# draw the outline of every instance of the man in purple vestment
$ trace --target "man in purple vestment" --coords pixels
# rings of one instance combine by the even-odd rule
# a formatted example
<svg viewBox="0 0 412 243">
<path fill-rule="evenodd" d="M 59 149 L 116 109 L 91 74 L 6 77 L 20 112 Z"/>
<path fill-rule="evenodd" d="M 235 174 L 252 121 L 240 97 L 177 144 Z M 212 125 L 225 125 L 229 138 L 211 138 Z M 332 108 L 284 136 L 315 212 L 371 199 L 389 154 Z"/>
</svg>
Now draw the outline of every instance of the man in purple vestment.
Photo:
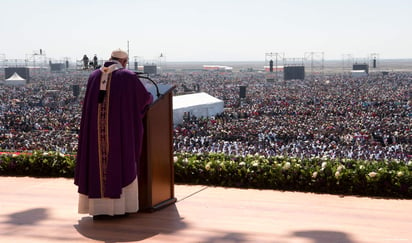
<svg viewBox="0 0 412 243">
<path fill-rule="evenodd" d="M 88 80 L 87 88 L 83 105 L 75 172 L 75 183 L 78 187 L 79 197 L 79 213 L 88 213 L 92 215 L 119 215 L 131 212 L 138 212 L 138 198 L 137 183 L 138 174 L 137 170 L 142 148 L 142 142 L 144 129 L 142 120 L 148 107 L 153 101 L 152 94 L 148 92 L 135 73 L 125 68 L 128 61 L 128 54 L 121 50 L 114 50 L 112 54 L 110 60 L 104 63 L 103 67 L 92 72 Z"/>
</svg>

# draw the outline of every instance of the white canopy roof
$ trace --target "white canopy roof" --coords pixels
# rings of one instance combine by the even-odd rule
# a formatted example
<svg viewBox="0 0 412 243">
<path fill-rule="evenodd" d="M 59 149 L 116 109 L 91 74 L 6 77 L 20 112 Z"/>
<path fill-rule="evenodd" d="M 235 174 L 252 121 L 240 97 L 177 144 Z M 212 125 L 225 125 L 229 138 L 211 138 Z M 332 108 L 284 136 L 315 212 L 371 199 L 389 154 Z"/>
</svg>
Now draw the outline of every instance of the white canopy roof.
<svg viewBox="0 0 412 243">
<path fill-rule="evenodd" d="M 22 85 L 26 84 L 26 80 L 20 76 L 19 75 L 19 74 L 15 72 L 14 74 L 7 79 L 5 80 L 5 84 L 16 85 Z"/>
<path fill-rule="evenodd" d="M 15 81 L 20 81 L 24 80 L 25 82 L 25 79 L 20 76 L 19 75 L 17 72 L 13 72 L 15 73 L 7 79 L 5 80 L 8 81 L 13 81 L 17 80 Z"/>
<path fill-rule="evenodd" d="M 209 117 L 223 112 L 224 107 L 224 103 L 223 101 L 203 92 L 199 93 L 191 94 L 176 96 L 173 97 L 173 122 L 175 125 L 183 122 L 183 115 L 188 112 L 192 115 L 199 117 Z"/>
<path fill-rule="evenodd" d="M 351 77 L 364 77 L 368 76 L 368 75 L 365 70 L 352 70 L 351 73 Z"/>
</svg>

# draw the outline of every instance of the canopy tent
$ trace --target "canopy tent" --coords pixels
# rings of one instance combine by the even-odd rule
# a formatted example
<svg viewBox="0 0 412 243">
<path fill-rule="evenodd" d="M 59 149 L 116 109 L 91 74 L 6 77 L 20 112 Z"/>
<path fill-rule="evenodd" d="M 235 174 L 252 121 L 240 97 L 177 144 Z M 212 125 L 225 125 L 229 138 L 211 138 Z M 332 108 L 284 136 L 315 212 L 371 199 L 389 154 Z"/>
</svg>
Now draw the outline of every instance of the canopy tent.
<svg viewBox="0 0 412 243">
<path fill-rule="evenodd" d="M 351 73 L 351 77 L 355 78 L 360 77 L 367 77 L 368 75 L 368 73 L 364 70 L 352 70 Z"/>
<path fill-rule="evenodd" d="M 194 116 L 199 118 L 200 117 L 210 117 L 223 112 L 224 108 L 224 103 L 223 101 L 203 92 L 199 93 L 191 94 L 176 96 L 173 97 L 173 121 L 174 125 L 181 124 L 183 120 L 184 115 L 189 113 Z"/>
<path fill-rule="evenodd" d="M 4 84 L 9 85 L 24 85 L 26 84 L 26 80 L 25 79 L 21 77 L 15 72 L 14 74 L 7 79 L 5 80 Z"/>
</svg>

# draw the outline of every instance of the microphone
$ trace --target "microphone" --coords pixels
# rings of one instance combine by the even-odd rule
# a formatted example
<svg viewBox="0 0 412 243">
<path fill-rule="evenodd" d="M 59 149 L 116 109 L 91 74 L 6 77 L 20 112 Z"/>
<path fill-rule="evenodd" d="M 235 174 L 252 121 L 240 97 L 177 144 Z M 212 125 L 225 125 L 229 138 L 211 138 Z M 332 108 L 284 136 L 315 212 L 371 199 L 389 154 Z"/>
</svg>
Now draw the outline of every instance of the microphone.
<svg viewBox="0 0 412 243">
<path fill-rule="evenodd" d="M 156 94 L 158 98 L 159 98 L 161 94 L 160 95 L 159 89 L 157 83 L 147 76 L 149 75 L 148 73 L 140 72 L 135 72 L 138 77 L 141 78 L 146 79 L 152 82 L 154 85 L 156 89 Z M 140 76 L 142 75 L 148 75 L 146 76 Z"/>
</svg>

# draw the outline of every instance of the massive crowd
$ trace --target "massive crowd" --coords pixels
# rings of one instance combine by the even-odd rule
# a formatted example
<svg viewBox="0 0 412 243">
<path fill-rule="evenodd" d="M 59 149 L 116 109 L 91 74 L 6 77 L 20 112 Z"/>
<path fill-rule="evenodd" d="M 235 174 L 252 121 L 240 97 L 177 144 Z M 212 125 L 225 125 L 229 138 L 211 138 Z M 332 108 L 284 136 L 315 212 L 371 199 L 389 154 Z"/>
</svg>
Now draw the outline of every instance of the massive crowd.
<svg viewBox="0 0 412 243">
<path fill-rule="evenodd" d="M 225 101 L 225 112 L 210 119 L 192 117 L 185 120 L 184 124 L 175 127 L 174 149 L 179 152 L 204 153 L 216 152 L 244 156 L 250 154 L 255 154 L 268 156 L 281 155 L 303 158 L 310 157 L 346 158 L 379 160 L 388 159 L 396 159 L 402 161 L 410 161 L 412 154 L 412 73 L 394 73 L 387 76 L 375 75 L 365 78 L 352 78 L 347 75 L 335 75 L 317 80 L 313 78 L 283 82 L 269 83 L 265 81 L 265 75 L 257 73 L 231 73 L 227 74 L 217 73 L 204 73 L 199 75 L 186 76 L 188 88 L 195 83 L 200 85 L 200 89 Z M 239 85 L 247 85 L 247 96 L 245 100 L 239 99 Z"/>
<path fill-rule="evenodd" d="M 296 80 L 267 82 L 265 73 L 253 72 L 164 72 L 153 79 L 159 82 L 176 85 L 175 93 L 180 94 L 190 90 L 203 91 L 224 101 L 225 109 L 223 113 L 211 118 L 187 116 L 183 124 L 174 124 L 174 152 L 208 153 L 215 152 L 243 156 L 250 154 L 257 154 L 266 156 L 283 155 L 303 158 L 316 156 L 334 158 L 375 159 L 396 159 L 402 161 L 410 161 L 412 157 L 412 73 L 391 73 L 385 76 L 377 75 L 361 78 L 354 78 L 340 74 L 302 80 Z M 51 150 L 66 153 L 76 152 L 78 131 L 80 122 L 82 94 L 78 97 L 73 94 L 73 85 L 79 85 L 84 92 L 88 74 L 86 71 L 72 71 L 68 73 L 40 73 L 33 75 L 29 84 L 23 87 L 0 86 L 0 150 Z M 239 86 L 246 86 L 246 98 L 239 98 Z"/>
<path fill-rule="evenodd" d="M 63 153 L 76 151 L 77 147 L 77 135 L 80 124 L 80 116 L 81 102 L 80 98 L 75 96 L 73 90 L 73 85 L 84 86 L 87 78 L 84 73 L 78 72 L 74 72 L 69 74 L 63 73 L 50 73 L 46 71 L 37 70 L 37 72 L 32 74 L 28 84 L 24 86 L 16 86 L 4 85 L 0 86 L 0 151 L 31 151 L 35 150 L 58 151 Z"/>
</svg>

